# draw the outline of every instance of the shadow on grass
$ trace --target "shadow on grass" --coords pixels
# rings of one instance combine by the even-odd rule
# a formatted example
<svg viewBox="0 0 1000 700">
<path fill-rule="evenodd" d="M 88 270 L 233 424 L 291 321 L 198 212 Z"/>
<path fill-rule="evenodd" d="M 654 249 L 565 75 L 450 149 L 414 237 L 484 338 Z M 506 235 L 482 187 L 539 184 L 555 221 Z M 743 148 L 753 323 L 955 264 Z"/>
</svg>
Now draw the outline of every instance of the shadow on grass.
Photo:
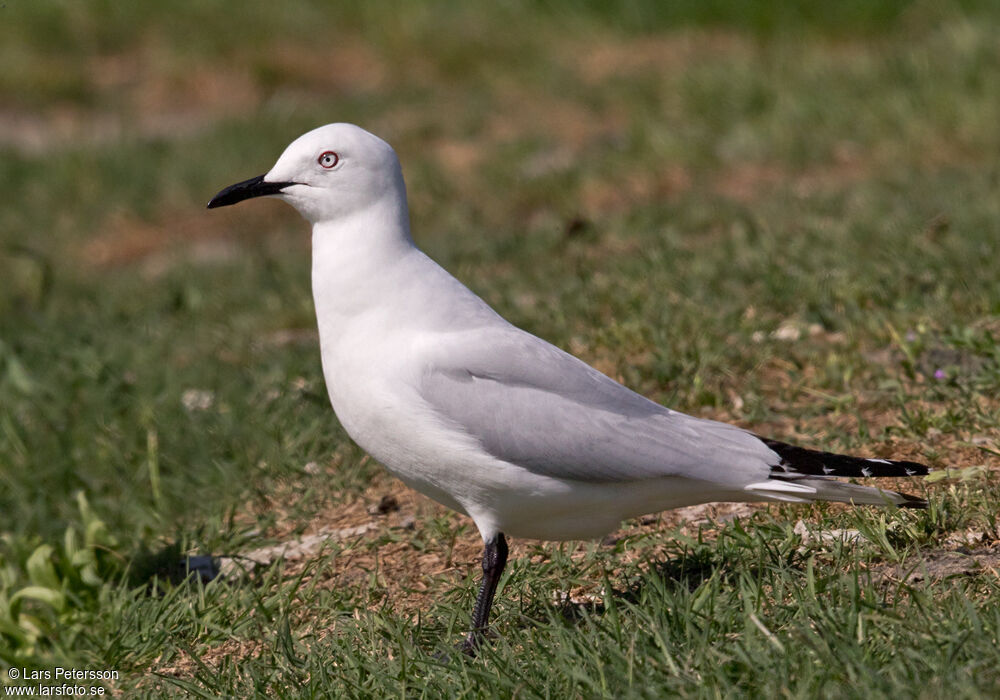
<svg viewBox="0 0 1000 700">
<path fill-rule="evenodd" d="M 181 544 L 177 542 L 170 542 L 154 549 L 143 546 L 133 557 L 129 567 L 127 579 L 131 587 L 147 586 L 151 595 L 163 594 L 160 584 L 165 583 L 175 586 L 185 582 L 199 580 L 204 584 L 218 577 L 219 571 L 216 559 L 207 555 L 185 555 Z"/>
<path fill-rule="evenodd" d="M 731 581 L 742 575 L 757 577 L 763 575 L 763 568 L 756 564 L 748 568 L 747 556 L 736 553 L 718 553 L 709 547 L 693 549 L 686 548 L 675 555 L 662 560 L 649 563 L 649 569 L 624 586 L 607 586 L 608 594 L 616 601 L 636 606 L 648 597 L 647 591 L 651 589 L 670 597 L 691 595 L 710 580 Z M 608 602 L 596 600 L 575 600 L 568 595 L 565 600 L 558 603 L 555 610 L 557 616 L 567 623 L 577 623 L 587 616 L 603 616 L 608 610 Z"/>
<path fill-rule="evenodd" d="M 658 599 L 688 605 L 704 586 L 714 580 L 718 586 L 738 588 L 748 581 L 761 585 L 792 574 L 798 575 L 805 571 L 812 551 L 803 547 L 799 537 L 785 528 L 767 524 L 746 528 L 739 523 L 721 530 L 714 541 L 678 542 L 664 555 L 643 562 L 641 570 L 614 584 L 606 577 L 604 600 L 580 601 L 568 596 L 557 604 L 557 615 L 567 622 L 578 621 L 587 615 L 603 615 L 609 607 L 607 595 L 616 603 L 638 605 L 650 599 Z"/>
</svg>

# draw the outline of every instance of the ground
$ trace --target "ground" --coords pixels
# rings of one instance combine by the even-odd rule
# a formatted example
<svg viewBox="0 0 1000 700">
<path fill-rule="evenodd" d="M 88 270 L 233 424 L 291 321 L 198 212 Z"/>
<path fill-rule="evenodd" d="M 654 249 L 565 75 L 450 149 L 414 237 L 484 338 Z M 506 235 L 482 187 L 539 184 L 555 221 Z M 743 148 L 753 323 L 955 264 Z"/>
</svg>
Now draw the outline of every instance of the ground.
<svg viewBox="0 0 1000 700">
<path fill-rule="evenodd" d="M 7 204 L 0 213 L 0 670 L 56 667 L 117 669 L 122 678 L 104 686 L 117 696 L 400 696 L 635 697 L 744 695 L 975 697 L 1000 693 L 1000 528 L 997 524 L 1000 458 L 1000 74 L 999 15 L 991 3 L 845 2 L 821 11 L 809 3 L 625 2 L 617 11 L 560 2 L 297 5 L 182 1 L 169 7 L 7 2 L 0 10 L 0 182 Z M 414 237 L 425 250 L 511 320 L 662 404 L 806 446 L 930 463 L 930 479 L 879 483 L 928 497 L 927 512 L 784 505 L 703 505 L 629 521 L 602 542 L 551 544 L 515 541 L 495 612 L 495 641 L 473 662 L 448 653 L 464 634 L 475 593 L 482 542 L 470 522 L 408 490 L 351 443 L 331 413 L 321 375 L 310 292 L 308 228 L 289 208 L 268 200 L 208 213 L 203 207 L 216 190 L 267 170 L 287 143 L 307 129 L 333 120 L 359 123 L 396 146 L 408 185 Z M 209 553 L 227 557 L 225 574 L 208 584 L 178 577 L 177 561 Z"/>
</svg>

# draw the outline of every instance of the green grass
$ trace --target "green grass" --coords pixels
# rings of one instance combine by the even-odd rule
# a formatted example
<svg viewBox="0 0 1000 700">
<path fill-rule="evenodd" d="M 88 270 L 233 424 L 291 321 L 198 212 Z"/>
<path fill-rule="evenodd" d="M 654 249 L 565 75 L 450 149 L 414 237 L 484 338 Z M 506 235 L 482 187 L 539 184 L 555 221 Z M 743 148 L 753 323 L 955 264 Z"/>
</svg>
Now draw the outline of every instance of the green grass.
<svg viewBox="0 0 1000 700">
<path fill-rule="evenodd" d="M 188 2 L 167 5 L 8 1 L 0 10 L 0 191 L 0 565 L 0 668 L 109 667 L 122 673 L 115 687 L 130 697 L 186 696 L 720 697 L 737 695 L 975 697 L 1000 693 L 997 525 L 1000 387 L 1000 15 L 989 2 L 839 3 L 819 12 L 812 3 L 627 2 L 617 11 L 562 2 L 299 4 Z M 818 447 L 914 458 L 963 470 L 906 489 L 929 494 L 933 508 L 918 514 L 775 506 L 733 523 L 710 523 L 700 532 L 631 522 L 612 544 L 516 545 L 495 612 L 497 639 L 478 660 L 438 659 L 464 632 L 475 591 L 477 536 L 468 521 L 420 506 L 413 529 L 392 528 L 362 507 L 381 492 L 405 493 L 347 439 L 328 406 L 314 337 L 306 224 L 274 202 L 209 213 L 202 206 L 220 187 L 266 170 L 292 137 L 335 119 L 360 123 L 396 145 L 408 181 L 415 238 L 427 251 L 515 323 L 581 356 L 656 401 Z M 274 563 L 242 582 L 170 583 L 169 566 L 180 553 L 240 553 L 314 529 L 343 514 L 379 527 L 300 562 Z M 791 525 L 802 518 L 815 530 L 858 529 L 864 543 L 804 542 Z M 938 577 L 934 562 L 961 542 L 969 553 L 961 575 Z"/>
</svg>

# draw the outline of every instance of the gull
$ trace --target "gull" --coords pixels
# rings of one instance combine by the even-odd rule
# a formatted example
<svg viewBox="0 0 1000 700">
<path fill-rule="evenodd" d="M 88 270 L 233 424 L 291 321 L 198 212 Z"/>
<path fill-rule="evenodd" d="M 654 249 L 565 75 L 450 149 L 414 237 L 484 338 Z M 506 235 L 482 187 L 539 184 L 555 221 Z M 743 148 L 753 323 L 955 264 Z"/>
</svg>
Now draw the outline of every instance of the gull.
<svg viewBox="0 0 1000 700">
<path fill-rule="evenodd" d="M 555 346 L 507 322 L 484 301 L 417 248 L 411 236 L 405 185 L 399 160 L 389 144 L 358 126 L 339 122 L 314 129 L 290 143 L 269 172 L 223 189 L 207 205 L 213 209 L 260 196 L 276 197 L 292 205 L 312 226 L 312 284 L 324 376 L 333 410 L 350 437 L 405 484 L 473 520 L 483 538 L 482 580 L 463 650 L 472 655 L 486 635 L 492 603 L 508 556 L 507 536 L 543 540 L 591 539 L 612 532 L 625 519 L 679 507 L 710 502 L 835 502 L 925 508 L 926 500 L 902 493 L 840 481 L 833 477 L 898 477 L 928 474 L 927 466 L 915 462 L 847 456 L 790 445 L 729 424 L 693 417 L 648 400 Z"/>
</svg>

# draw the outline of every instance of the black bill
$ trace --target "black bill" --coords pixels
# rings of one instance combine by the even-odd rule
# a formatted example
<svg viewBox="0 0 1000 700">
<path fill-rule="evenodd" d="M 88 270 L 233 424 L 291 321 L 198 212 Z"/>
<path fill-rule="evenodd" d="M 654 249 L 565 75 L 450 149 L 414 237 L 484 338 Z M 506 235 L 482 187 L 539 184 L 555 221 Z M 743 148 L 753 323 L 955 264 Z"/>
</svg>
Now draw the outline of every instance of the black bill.
<svg viewBox="0 0 1000 700">
<path fill-rule="evenodd" d="M 262 196 L 279 194 L 283 189 L 297 183 L 287 182 L 264 182 L 264 174 L 245 181 L 234 184 L 222 190 L 213 197 L 206 207 L 210 209 L 234 204 L 247 199 Z"/>
</svg>

